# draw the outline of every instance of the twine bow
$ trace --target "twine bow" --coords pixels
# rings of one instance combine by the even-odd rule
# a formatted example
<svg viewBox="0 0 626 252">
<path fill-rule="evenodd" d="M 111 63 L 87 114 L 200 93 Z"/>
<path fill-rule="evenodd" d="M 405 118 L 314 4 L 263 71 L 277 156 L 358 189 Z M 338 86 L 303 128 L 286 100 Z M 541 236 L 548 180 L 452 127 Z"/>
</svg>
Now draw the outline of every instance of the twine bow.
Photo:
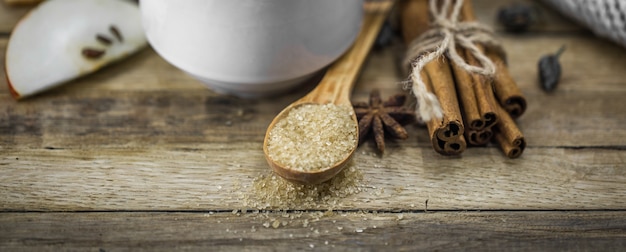
<svg viewBox="0 0 626 252">
<path fill-rule="evenodd" d="M 464 0 L 457 0 L 452 7 L 452 0 L 438 0 L 442 3 L 441 8 L 437 8 L 437 0 L 430 0 L 429 5 L 432 18 L 432 27 L 412 42 L 407 55 L 412 71 L 410 77 L 413 92 L 418 100 L 418 114 L 425 123 L 434 118 L 441 119 L 444 115 L 436 96 L 427 90 L 420 74 L 426 64 L 445 54 L 455 64 L 466 71 L 490 77 L 495 75 L 495 65 L 476 45 L 476 43 L 495 48 L 497 52 L 503 53 L 501 46 L 493 37 L 493 31 L 488 27 L 477 22 L 459 22 L 459 16 Z M 457 46 L 466 50 L 474 56 L 481 66 L 476 66 L 469 64 L 458 53 Z"/>
</svg>

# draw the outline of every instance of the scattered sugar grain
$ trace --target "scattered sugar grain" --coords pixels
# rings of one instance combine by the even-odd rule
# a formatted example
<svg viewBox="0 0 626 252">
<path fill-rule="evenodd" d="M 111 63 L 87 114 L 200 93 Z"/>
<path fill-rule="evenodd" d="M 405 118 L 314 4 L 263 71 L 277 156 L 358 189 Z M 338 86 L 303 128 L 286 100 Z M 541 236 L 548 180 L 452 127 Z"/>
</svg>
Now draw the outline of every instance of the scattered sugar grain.
<svg viewBox="0 0 626 252">
<path fill-rule="evenodd" d="M 352 119 L 353 111 L 350 106 L 340 106 L 332 104 L 305 104 L 292 109 L 286 116 L 277 122 L 269 134 L 267 149 L 269 157 L 276 162 L 286 167 L 304 171 L 314 171 L 328 167 L 346 158 L 357 143 L 357 130 Z"/>
<path fill-rule="evenodd" d="M 276 229 L 276 228 L 280 227 L 280 221 L 276 220 L 274 222 L 273 220 L 272 227 Z"/>
<path fill-rule="evenodd" d="M 263 174 L 255 179 L 251 188 L 251 192 L 244 198 L 245 204 L 249 207 L 255 208 L 254 212 L 258 212 L 258 209 L 299 209 L 328 207 L 329 211 L 317 213 L 311 218 L 318 218 L 333 215 L 332 209 L 336 209 L 342 199 L 363 191 L 367 188 L 363 183 L 363 175 L 359 169 L 355 166 L 353 161 L 350 161 L 344 169 L 334 177 L 328 181 L 315 185 L 305 185 L 292 183 L 270 172 Z M 293 212 L 289 218 L 299 218 L 302 212 Z"/>
</svg>

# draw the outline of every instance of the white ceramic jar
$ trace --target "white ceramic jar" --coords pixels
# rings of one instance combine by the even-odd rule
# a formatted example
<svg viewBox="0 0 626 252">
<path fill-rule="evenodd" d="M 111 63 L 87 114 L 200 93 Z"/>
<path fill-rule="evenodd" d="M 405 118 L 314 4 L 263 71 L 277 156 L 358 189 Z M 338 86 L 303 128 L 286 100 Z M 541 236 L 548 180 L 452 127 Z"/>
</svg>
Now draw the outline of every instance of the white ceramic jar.
<svg viewBox="0 0 626 252">
<path fill-rule="evenodd" d="M 242 96 L 263 96 L 275 94 L 292 88 L 330 64 L 351 46 L 359 31 L 363 13 L 362 0 L 183 0 L 179 1 L 165 0 L 148 0 L 140 2 L 143 23 L 147 39 L 157 53 L 170 63 L 197 78 L 214 90 Z"/>
</svg>

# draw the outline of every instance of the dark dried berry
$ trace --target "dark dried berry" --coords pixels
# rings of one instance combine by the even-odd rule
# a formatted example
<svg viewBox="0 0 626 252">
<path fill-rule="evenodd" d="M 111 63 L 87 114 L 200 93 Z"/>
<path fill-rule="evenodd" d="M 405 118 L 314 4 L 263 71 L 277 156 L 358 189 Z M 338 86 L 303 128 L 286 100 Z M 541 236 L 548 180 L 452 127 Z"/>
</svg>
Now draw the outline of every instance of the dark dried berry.
<svg viewBox="0 0 626 252">
<path fill-rule="evenodd" d="M 516 3 L 500 8 L 498 15 L 498 20 L 500 24 L 504 27 L 506 31 L 518 33 L 524 32 L 528 30 L 530 26 L 534 23 L 535 19 L 535 13 L 534 9 L 530 6 L 525 4 L 519 3 Z"/>
<path fill-rule="evenodd" d="M 394 36 L 395 36 L 394 31 L 389 21 L 385 21 L 378 34 L 374 43 L 375 48 L 383 48 L 391 44 L 392 41 Z"/>
<path fill-rule="evenodd" d="M 539 61 L 538 66 L 541 88 L 546 91 L 549 92 L 553 91 L 556 87 L 560 79 L 561 75 L 561 65 L 559 61 L 559 57 L 565 51 L 565 46 L 562 46 L 555 54 L 551 54 L 543 56 Z"/>
</svg>

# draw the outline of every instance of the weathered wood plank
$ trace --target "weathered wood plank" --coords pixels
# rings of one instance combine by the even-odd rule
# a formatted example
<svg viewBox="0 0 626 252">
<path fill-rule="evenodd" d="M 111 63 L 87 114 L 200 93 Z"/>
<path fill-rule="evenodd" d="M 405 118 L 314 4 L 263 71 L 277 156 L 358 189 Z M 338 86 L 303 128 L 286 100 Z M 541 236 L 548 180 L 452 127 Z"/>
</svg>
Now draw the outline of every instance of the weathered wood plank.
<svg viewBox="0 0 626 252">
<path fill-rule="evenodd" d="M 219 142 L 246 141 L 261 142 L 268 124 L 278 112 L 293 100 L 293 96 L 278 97 L 271 100 L 253 100 L 215 95 L 207 91 L 193 92 L 171 90 L 167 91 L 141 92 L 106 91 L 79 95 L 50 94 L 31 100 L 17 102 L 8 97 L 0 100 L 0 148 L 42 148 L 46 147 L 65 148 L 76 148 L 80 146 L 109 147 L 145 146 L 155 144 L 200 144 L 208 142 Z M 622 91 L 596 91 L 592 90 L 576 92 L 559 91 L 555 94 L 534 93 L 529 99 L 528 112 L 517 122 L 527 138 L 529 146 L 569 146 L 573 147 L 596 146 L 626 146 L 626 99 L 626 85 Z M 410 138 L 402 142 L 402 146 L 428 146 L 427 134 L 424 128 L 408 126 Z M 365 102 L 366 97 L 353 98 Z"/>
<path fill-rule="evenodd" d="M 539 88 L 537 63 L 542 56 L 556 52 L 563 44 L 567 47 L 560 60 L 562 67 L 562 77 L 558 87 L 550 97 L 558 98 L 574 92 L 613 91 L 623 91 L 626 76 L 621 65 L 626 63 L 626 49 L 607 41 L 594 37 L 582 35 L 544 36 L 511 36 L 507 35 L 500 38 L 508 54 L 509 70 L 519 86 L 532 97 L 541 95 L 545 95 Z"/>
<path fill-rule="evenodd" d="M 144 251 L 199 250 L 276 251 L 326 250 L 339 251 L 456 251 L 460 250 L 505 251 L 621 251 L 626 245 L 626 221 L 623 211 L 611 212 L 472 212 L 410 213 L 324 213 L 318 212 L 298 214 L 293 213 L 243 214 L 235 215 L 231 213 L 22 213 L 0 213 L 0 251 L 59 251 L 116 251 L 121 250 Z M 281 224 L 276 228 L 271 227 L 274 220 Z"/>
<path fill-rule="evenodd" d="M 6 135 L 0 140 L 7 148 L 17 141 L 35 147 L 70 147 L 79 144 L 127 145 L 131 136 L 137 145 L 153 143 L 244 140 L 257 141 L 262 138 L 266 126 L 281 109 L 310 89 L 311 85 L 306 85 L 291 94 L 269 99 L 240 99 L 216 94 L 161 59 L 151 50 L 147 49 L 125 61 L 39 96 L 17 102 L 9 97 L 6 85 L 0 85 L 0 115 L 8 120 L 0 120 L 0 135 Z M 528 112 L 518 122 L 531 146 L 626 146 L 626 100 L 622 99 L 626 92 L 624 81 L 626 74 L 620 67 L 626 64 L 626 50 L 601 40 L 574 35 L 554 37 L 502 37 L 509 52 L 510 70 L 529 100 Z M 393 53 L 389 50 L 373 52 L 355 89 L 353 100 L 366 100 L 369 90 L 382 87 L 384 96 L 401 91 L 401 77 L 395 70 Z M 570 50 L 563 55 L 563 78 L 557 91 L 548 95 L 538 88 L 536 64 L 537 58 L 566 43 Z M 420 143 L 427 143 L 424 129 L 410 129 Z M 6 40 L 0 40 L 0 46 L 6 46 Z"/>
<path fill-rule="evenodd" d="M 539 36 L 529 35 L 517 36 L 500 34 L 499 38 L 502 42 L 508 54 L 509 70 L 524 92 L 532 96 L 543 94 L 538 87 L 537 62 L 542 55 L 555 52 L 561 45 L 567 45 L 567 51 L 562 55 L 563 73 L 561 85 L 551 97 L 567 92 L 588 91 L 624 91 L 623 81 L 626 76 L 621 67 L 626 63 L 626 50 L 607 41 L 579 34 L 555 36 Z M 208 93 L 213 93 L 196 80 L 164 61 L 152 50 L 148 48 L 125 60 L 112 65 L 92 74 L 56 88 L 42 96 L 63 94 L 68 96 L 98 93 L 105 91 L 119 91 L 132 92 L 181 90 Z M 367 91 L 374 87 L 389 89 L 388 92 L 394 92 L 402 88 L 401 81 L 406 79 L 397 69 L 398 60 L 402 55 L 394 54 L 395 50 L 378 50 L 372 52 L 363 70 L 362 75 L 355 87 L 355 97 L 366 97 Z M 0 57 L 4 59 L 7 43 L 7 38 L 0 38 Z M 7 85 L 0 85 L 0 98 L 9 97 Z M 6 79 L 4 71 L 0 71 L 0 78 Z M 0 61 L 0 66 L 4 69 L 5 61 Z M 305 85 L 298 89 L 306 89 L 311 87 Z"/>
<path fill-rule="evenodd" d="M 9 98 L 5 85 L 1 86 L 0 135 L 6 198 L 4 209 L 141 209 L 203 209 L 207 206 L 218 207 L 238 206 L 236 200 L 220 193 L 215 199 L 226 201 L 225 205 L 200 203 L 206 185 L 226 183 L 224 189 L 245 174 L 248 182 L 261 171 L 267 170 L 260 151 L 260 145 L 266 126 L 276 113 L 307 90 L 300 90 L 295 94 L 274 99 L 245 100 L 215 94 L 162 60 L 152 51 L 148 49 L 124 61 L 38 97 L 17 102 Z M 383 183 L 387 195 L 408 184 L 413 191 L 398 199 L 399 208 L 420 204 L 434 194 L 438 199 L 431 201 L 431 206 L 442 209 L 575 209 L 619 208 L 624 206 L 620 175 L 623 175 L 625 127 L 624 72 L 617 66 L 626 64 L 625 53 L 612 44 L 578 35 L 552 37 L 514 36 L 502 38 L 509 52 L 512 72 L 529 98 L 529 110 L 519 122 L 531 147 L 521 160 L 504 160 L 496 148 L 469 150 L 460 160 L 443 158 L 429 150 L 424 129 L 410 127 L 411 140 L 391 144 L 392 152 L 383 159 L 364 157 L 357 165 L 371 168 L 365 173 L 379 183 Z M 546 95 L 536 85 L 535 63 L 545 48 L 555 48 L 566 42 L 574 52 L 563 56 L 565 74 L 556 94 Z M 394 56 L 388 50 L 373 53 L 355 91 L 355 99 L 364 99 L 371 88 L 382 86 L 383 82 L 400 80 L 393 67 Z M 537 202 L 532 196 L 544 194 L 544 184 L 554 186 L 560 184 L 575 188 L 573 196 L 562 188 L 553 189 L 562 195 L 551 201 L 552 192 Z M 571 147 L 592 146 L 613 147 L 617 150 L 582 150 L 531 148 L 560 146 Z M 181 190 L 189 190 L 191 195 L 180 203 L 174 196 L 150 206 L 155 198 L 175 194 Z M 389 202 L 376 200 L 370 204 L 344 204 L 344 207 L 367 207 L 388 206 Z M 608 173 L 596 175 L 602 179 L 587 181 L 586 175 L 597 168 Z M 589 183 L 601 196 L 608 190 L 608 196 L 594 199 L 592 194 L 583 190 Z M 175 174 L 181 170 L 212 179 L 195 180 L 195 175 L 186 174 L 178 181 Z M 486 186 L 491 186 L 502 178 L 504 185 L 490 195 Z M 251 158 L 242 162 L 242 169 L 234 169 L 228 161 Z M 521 185 L 520 200 L 506 195 Z M 399 85 L 383 88 L 388 93 L 399 91 Z M 127 196 L 139 197 L 135 204 L 126 204 Z M 83 175 L 89 175 L 94 184 L 84 184 Z M 569 197 L 578 197 L 577 192 L 584 195 L 580 201 L 569 201 Z M 442 170 L 453 173 L 451 180 L 439 178 L 446 175 Z M 443 190 L 452 182 L 459 185 L 451 185 L 453 194 Z M 145 184 L 146 178 L 154 180 L 156 187 Z M 546 172 L 556 172 L 553 177 L 543 178 Z M 123 188 L 133 188 L 130 195 L 125 195 Z M 485 169 L 485 160 L 496 161 Z M 465 178 L 475 178 L 481 183 L 475 184 Z M 365 196 L 356 196 L 357 200 L 372 200 Z M 68 176 L 59 178 L 47 174 L 62 174 Z M 361 148 L 369 154 L 371 145 Z M 381 167 L 388 167 L 384 174 L 379 171 Z M 192 182 L 189 189 L 185 185 L 190 178 Z M 67 194 L 76 196 L 63 201 Z M 580 176 L 573 179 L 562 174 Z M 479 198 L 473 202 L 468 195 Z M 0 44 L 6 48 L 6 38 Z M 434 173 L 424 178 L 424 172 Z M 528 183 L 534 179 L 543 183 Z M 143 179 L 144 184 L 134 184 Z M 513 172 L 509 165 L 517 167 Z"/>
<path fill-rule="evenodd" d="M 211 143 L 162 147 L 134 147 L 110 149 L 103 147 L 60 149 L 6 149 L 0 160 L 0 209 L 13 211 L 132 210 L 194 210 L 251 208 L 245 199 L 260 194 L 251 188 L 256 178 L 270 172 L 261 150 L 261 142 L 243 143 Z M 361 192 L 344 198 L 335 197 L 338 201 L 311 206 L 316 209 L 355 209 L 416 210 L 422 209 L 428 199 L 428 209 L 449 210 L 529 209 L 533 210 L 568 209 L 626 209 L 626 150 L 530 148 L 520 159 L 509 160 L 494 148 L 471 148 L 460 158 L 445 158 L 426 148 L 405 148 L 391 144 L 383 159 L 376 155 L 372 146 L 363 146 L 358 150 L 353 165 L 364 175 L 360 184 Z M 282 209 L 282 204 L 271 207 Z"/>
<path fill-rule="evenodd" d="M 260 194 L 251 187 L 258 176 L 270 173 L 260 150 L 267 123 L 287 104 L 305 94 L 312 85 L 305 85 L 289 95 L 266 99 L 242 99 L 217 94 L 167 63 L 148 48 L 125 60 L 36 97 L 17 102 L 10 97 L 6 85 L 0 85 L 0 212 L 0 247 L 1 251 L 102 250 L 188 250 L 287 251 L 313 249 L 348 251 L 445 250 L 588 250 L 619 251 L 626 246 L 626 137 L 626 71 L 626 51 L 609 42 L 592 37 L 578 26 L 549 10 L 544 23 L 525 35 L 506 35 L 495 23 L 497 8 L 514 1 L 473 0 L 480 20 L 496 28 L 508 53 L 511 73 L 529 99 L 529 110 L 518 122 L 530 145 L 520 159 L 506 159 L 496 147 L 472 148 L 458 158 L 442 157 L 430 149 L 425 128 L 409 127 L 410 139 L 399 142 L 389 141 L 386 155 L 379 157 L 370 141 L 359 148 L 353 165 L 363 174 L 359 193 L 314 205 L 288 208 L 319 210 L 306 213 L 288 212 L 252 213 L 247 198 Z M 354 100 L 365 100 L 371 88 L 381 88 L 384 96 L 401 91 L 403 76 L 396 72 L 396 56 L 390 48 L 371 53 L 354 93 Z M 555 50 L 564 43 L 569 48 L 562 58 L 564 73 L 560 87 L 552 94 L 544 94 L 537 85 L 536 63 L 540 56 Z M 0 2 L 0 58 L 4 58 L 8 33 L 27 8 L 10 9 Z M 456 210 L 517 210 L 513 211 L 465 212 Z M 588 210 L 522 212 L 518 210 Z M 248 209 L 243 215 L 232 210 Z M 31 211 L 71 211 L 37 213 Z M 4 71 L 0 71 L 0 79 L 5 79 Z M 285 206 L 269 206 L 279 210 Z"/>
<path fill-rule="evenodd" d="M 37 210 L 195 209 L 240 207 L 242 203 L 227 192 L 216 192 L 217 185 L 229 190 L 235 183 L 249 184 L 252 179 L 267 168 L 261 155 L 260 146 L 266 126 L 276 113 L 299 95 L 295 94 L 274 99 L 246 100 L 215 94 L 163 61 L 150 50 L 49 93 L 16 103 L 4 91 L 0 113 L 0 146 L 2 161 L 4 209 Z M 510 46 L 511 70 L 529 97 L 529 111 L 518 121 L 531 146 L 522 159 L 506 161 L 496 148 L 471 149 L 460 159 L 449 159 L 436 155 L 428 148 L 424 129 L 409 127 L 411 139 L 390 144 L 390 153 L 383 158 L 371 157 L 371 145 L 362 146 L 358 164 L 378 188 L 341 203 L 343 208 L 366 207 L 418 208 L 427 198 L 434 209 L 618 209 L 624 208 L 623 193 L 625 122 L 623 72 L 614 66 L 625 63 L 624 52 L 611 44 L 575 35 L 568 37 L 504 37 L 505 44 Z M 565 74 L 561 87 L 552 95 L 543 94 L 535 84 L 534 62 L 542 53 L 538 48 L 556 47 L 566 41 L 577 53 L 563 55 Z M 371 88 L 379 86 L 385 81 L 399 79 L 392 69 L 393 56 L 387 50 L 372 54 L 355 93 L 355 98 L 364 99 Z M 555 146 L 573 147 L 598 146 L 610 149 L 551 149 Z M 400 89 L 396 86 L 382 89 L 389 94 Z M 585 63 L 585 59 L 598 59 L 595 63 Z M 179 198 L 182 190 L 187 196 Z M 591 69 L 587 64 L 599 66 Z"/>
<path fill-rule="evenodd" d="M 17 6 L 9 5 L 4 1 L 0 1 L 0 33 L 7 33 L 11 32 L 13 28 L 18 22 L 26 13 L 32 9 L 32 6 Z"/>
</svg>

